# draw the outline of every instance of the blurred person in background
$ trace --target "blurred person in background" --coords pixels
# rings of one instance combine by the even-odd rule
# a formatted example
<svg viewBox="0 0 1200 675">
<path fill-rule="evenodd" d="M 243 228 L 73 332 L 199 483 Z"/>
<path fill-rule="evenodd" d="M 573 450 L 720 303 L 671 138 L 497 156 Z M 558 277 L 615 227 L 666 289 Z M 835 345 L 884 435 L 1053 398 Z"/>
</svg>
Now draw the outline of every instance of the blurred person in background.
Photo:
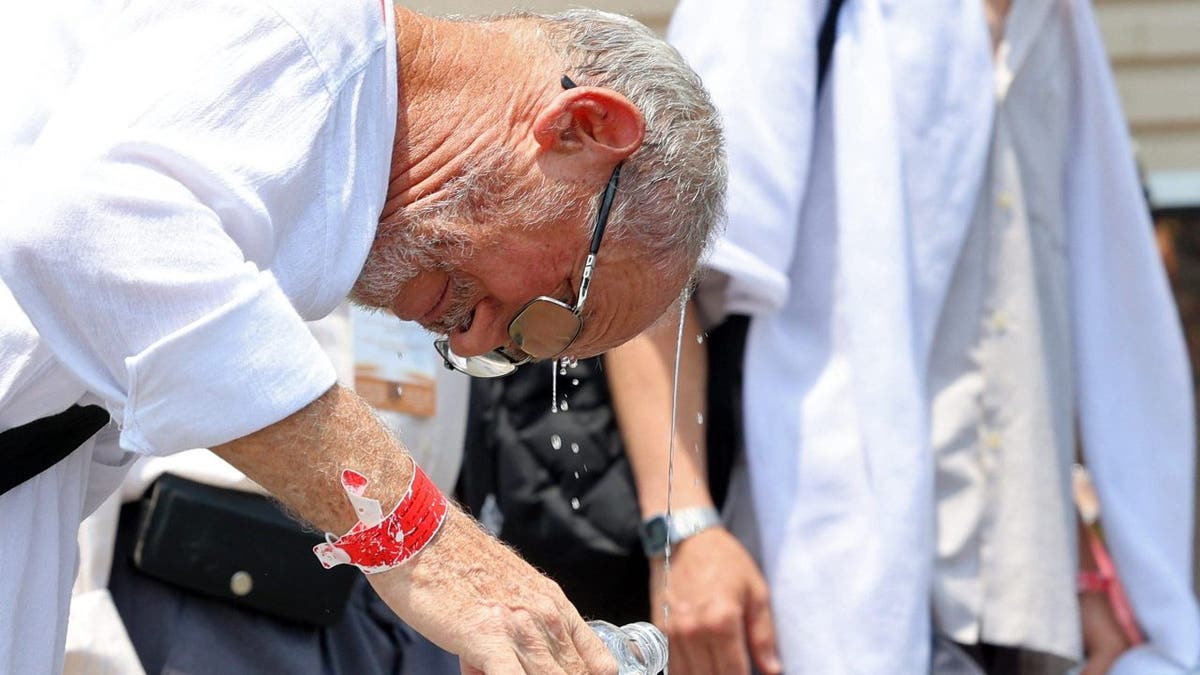
<svg viewBox="0 0 1200 675">
<path fill-rule="evenodd" d="M 1191 580 L 1194 426 L 1191 388 L 1179 322 L 1154 245 L 1123 118 L 1092 9 L 1085 0 L 1032 3 L 849 0 L 828 16 L 826 2 L 722 4 L 683 0 L 668 35 L 705 79 L 723 115 L 730 146 L 729 226 L 710 261 L 692 313 L 711 323 L 730 313 L 751 315 L 744 358 L 745 473 L 733 477 L 753 498 L 728 505 L 753 510 L 754 526 L 727 508 L 726 519 L 765 570 L 785 673 L 1062 673 L 1083 656 L 1086 675 L 1188 674 L 1200 666 L 1200 619 Z M 668 601 L 673 673 L 733 673 L 714 664 L 747 663 L 746 649 L 763 650 L 751 569 L 721 563 L 697 536 L 673 550 Z M 1096 578 L 1087 550 L 1078 544 L 1071 468 L 1079 447 L 1094 480 L 1108 544 L 1145 642 L 1131 649 Z M 642 410 L 649 439 L 666 435 L 674 330 L 651 333 L 608 355 L 611 367 L 645 375 L 612 393 Z M 702 376 L 702 351 L 684 349 L 683 379 Z M 643 453 L 665 464 L 665 442 L 628 448 Z M 673 510 L 706 504 L 704 495 L 676 495 Z M 818 95 L 818 60 L 829 53 L 828 78 Z M 676 487 L 689 485 L 688 464 L 676 459 Z"/>
</svg>

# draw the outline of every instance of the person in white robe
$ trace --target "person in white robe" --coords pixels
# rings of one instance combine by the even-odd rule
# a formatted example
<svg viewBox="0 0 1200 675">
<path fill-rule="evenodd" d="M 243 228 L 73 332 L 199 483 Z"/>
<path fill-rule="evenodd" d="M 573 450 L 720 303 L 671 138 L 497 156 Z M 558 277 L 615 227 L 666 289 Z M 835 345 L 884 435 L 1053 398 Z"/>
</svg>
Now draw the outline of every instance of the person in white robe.
<svg viewBox="0 0 1200 675">
<path fill-rule="evenodd" d="M 1092 9 L 1088 0 L 948 2 L 847 0 L 838 17 L 828 81 L 816 96 L 817 39 L 826 1 L 713 4 L 683 0 L 668 36 L 702 76 L 724 117 L 730 156 L 729 225 L 708 264 L 716 274 L 697 297 L 709 315 L 750 314 L 745 360 L 746 475 L 734 479 L 753 499 L 734 499 L 733 530 L 759 560 L 769 583 L 779 653 L 786 673 L 916 674 L 943 667 L 934 644 L 991 645 L 1071 659 L 1091 656 L 1084 672 L 1141 675 L 1195 672 L 1200 663 L 1200 615 L 1191 582 L 1194 425 L 1189 367 L 1176 311 L 1156 249 L 1123 118 Z M 1113 558 L 1146 642 L 1127 651 L 1109 621 L 1080 621 L 1081 601 L 1090 613 L 1109 609 L 1076 596 L 1077 536 L 1069 482 L 1078 446 L 1095 480 Z M 670 616 L 693 626 L 695 609 L 713 605 L 706 589 L 670 581 Z M 686 580 L 703 577 L 704 549 L 684 543 L 671 567 Z M 733 625 L 756 652 L 753 602 L 733 595 Z M 676 654 L 709 637 L 672 631 Z M 674 326 L 648 339 L 674 354 Z"/>
</svg>

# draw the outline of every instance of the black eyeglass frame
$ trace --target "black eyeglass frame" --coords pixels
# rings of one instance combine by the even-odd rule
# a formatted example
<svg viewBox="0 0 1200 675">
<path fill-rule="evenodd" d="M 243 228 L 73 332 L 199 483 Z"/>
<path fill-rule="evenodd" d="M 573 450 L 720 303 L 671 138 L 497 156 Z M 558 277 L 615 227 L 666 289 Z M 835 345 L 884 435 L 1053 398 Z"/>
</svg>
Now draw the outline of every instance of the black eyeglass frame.
<svg viewBox="0 0 1200 675">
<path fill-rule="evenodd" d="M 579 294 L 573 307 L 558 299 L 547 296 L 540 296 L 527 302 L 509 323 L 508 332 L 519 350 L 523 347 L 525 331 L 520 330 L 521 319 L 534 307 L 540 303 L 548 303 L 559 309 L 566 310 L 577 319 L 573 334 L 554 354 L 530 354 L 522 350 L 520 357 L 513 355 L 503 346 L 485 354 L 471 357 L 459 357 L 450 350 L 448 337 L 444 336 L 434 340 L 434 347 L 442 357 L 446 367 L 476 377 L 496 377 L 510 374 L 518 367 L 536 359 L 556 358 L 566 352 L 575 341 L 583 327 L 582 310 L 587 298 L 598 254 L 616 192 L 623 163 L 619 162 L 614 168 L 603 191 L 593 230 L 590 248 L 582 269 Z M 567 90 L 576 86 L 568 76 L 563 75 L 561 81 L 563 88 Z"/>
</svg>

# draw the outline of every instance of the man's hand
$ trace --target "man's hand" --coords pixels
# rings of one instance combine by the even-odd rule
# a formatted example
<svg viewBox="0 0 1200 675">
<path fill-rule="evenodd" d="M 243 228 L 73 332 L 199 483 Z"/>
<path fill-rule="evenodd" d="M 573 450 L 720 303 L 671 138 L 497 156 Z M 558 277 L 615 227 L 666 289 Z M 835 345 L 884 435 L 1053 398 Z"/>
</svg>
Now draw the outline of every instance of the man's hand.
<svg viewBox="0 0 1200 675">
<path fill-rule="evenodd" d="M 464 675 L 575 674 L 617 675 L 616 662 L 554 582 L 546 578 L 455 508 L 433 543 L 411 562 L 384 573 L 367 576 L 377 592 L 404 620 L 417 631 L 449 651 L 458 654 Z"/>
<path fill-rule="evenodd" d="M 670 642 L 671 672 L 676 675 L 749 675 L 751 659 L 764 674 L 775 675 L 783 671 L 776 652 L 775 631 L 769 605 L 767 585 L 756 564 L 737 540 L 726 529 L 717 527 L 705 530 L 672 549 L 669 588 L 665 588 L 663 558 L 655 558 L 651 563 L 651 607 L 654 623 L 667 632 Z M 664 616 L 664 607 L 669 607 L 669 616 Z"/>
<path fill-rule="evenodd" d="M 678 322 L 666 321 L 609 353 L 605 360 L 614 407 L 636 482 L 643 517 L 666 512 L 668 491 L 675 509 L 714 506 L 707 488 L 705 435 L 702 426 L 707 386 L 706 353 L 694 301 L 686 315 L 678 369 L 678 422 L 673 439 L 670 434 L 675 356 Z M 669 596 L 664 588 L 662 557 L 651 560 L 651 609 L 654 622 L 669 633 L 671 672 L 676 675 L 749 675 L 751 659 L 767 675 L 783 672 L 775 648 L 775 633 L 768 603 L 767 586 L 754 561 L 738 541 L 723 528 L 710 528 L 682 542 L 672 550 Z M 664 603 L 669 605 L 669 621 L 663 614 Z M 673 472 L 673 486 L 663 479 Z M 672 443 L 676 451 L 673 459 L 669 451 Z"/>
<path fill-rule="evenodd" d="M 1104 675 L 1120 655 L 1130 646 L 1113 612 L 1107 594 L 1095 591 L 1080 593 L 1079 600 L 1086 661 L 1080 675 Z"/>
<path fill-rule="evenodd" d="M 560 588 L 479 527 L 470 517 L 451 505 L 439 532 L 418 555 L 396 568 L 366 577 L 384 601 L 409 625 L 445 649 L 460 656 L 464 673 L 552 675 L 617 675 L 616 662 L 564 596 Z M 337 385 L 304 409 L 262 430 L 212 449 L 299 515 L 325 532 L 344 533 L 358 520 L 339 482 L 342 469 L 353 469 L 369 479 L 368 496 L 378 500 L 386 514 L 400 500 L 412 479 L 412 462 L 364 401 Z"/>
</svg>

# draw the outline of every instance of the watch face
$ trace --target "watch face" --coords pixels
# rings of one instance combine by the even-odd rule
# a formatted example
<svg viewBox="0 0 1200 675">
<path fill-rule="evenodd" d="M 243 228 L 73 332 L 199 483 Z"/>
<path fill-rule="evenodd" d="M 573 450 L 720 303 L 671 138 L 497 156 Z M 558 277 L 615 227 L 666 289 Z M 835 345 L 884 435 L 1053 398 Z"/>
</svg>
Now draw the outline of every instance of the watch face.
<svg viewBox="0 0 1200 675">
<path fill-rule="evenodd" d="M 647 552 L 659 552 L 665 549 L 668 541 L 668 532 L 667 521 L 665 517 L 655 517 L 645 522 L 643 526 L 642 535 L 643 545 Z"/>
</svg>

